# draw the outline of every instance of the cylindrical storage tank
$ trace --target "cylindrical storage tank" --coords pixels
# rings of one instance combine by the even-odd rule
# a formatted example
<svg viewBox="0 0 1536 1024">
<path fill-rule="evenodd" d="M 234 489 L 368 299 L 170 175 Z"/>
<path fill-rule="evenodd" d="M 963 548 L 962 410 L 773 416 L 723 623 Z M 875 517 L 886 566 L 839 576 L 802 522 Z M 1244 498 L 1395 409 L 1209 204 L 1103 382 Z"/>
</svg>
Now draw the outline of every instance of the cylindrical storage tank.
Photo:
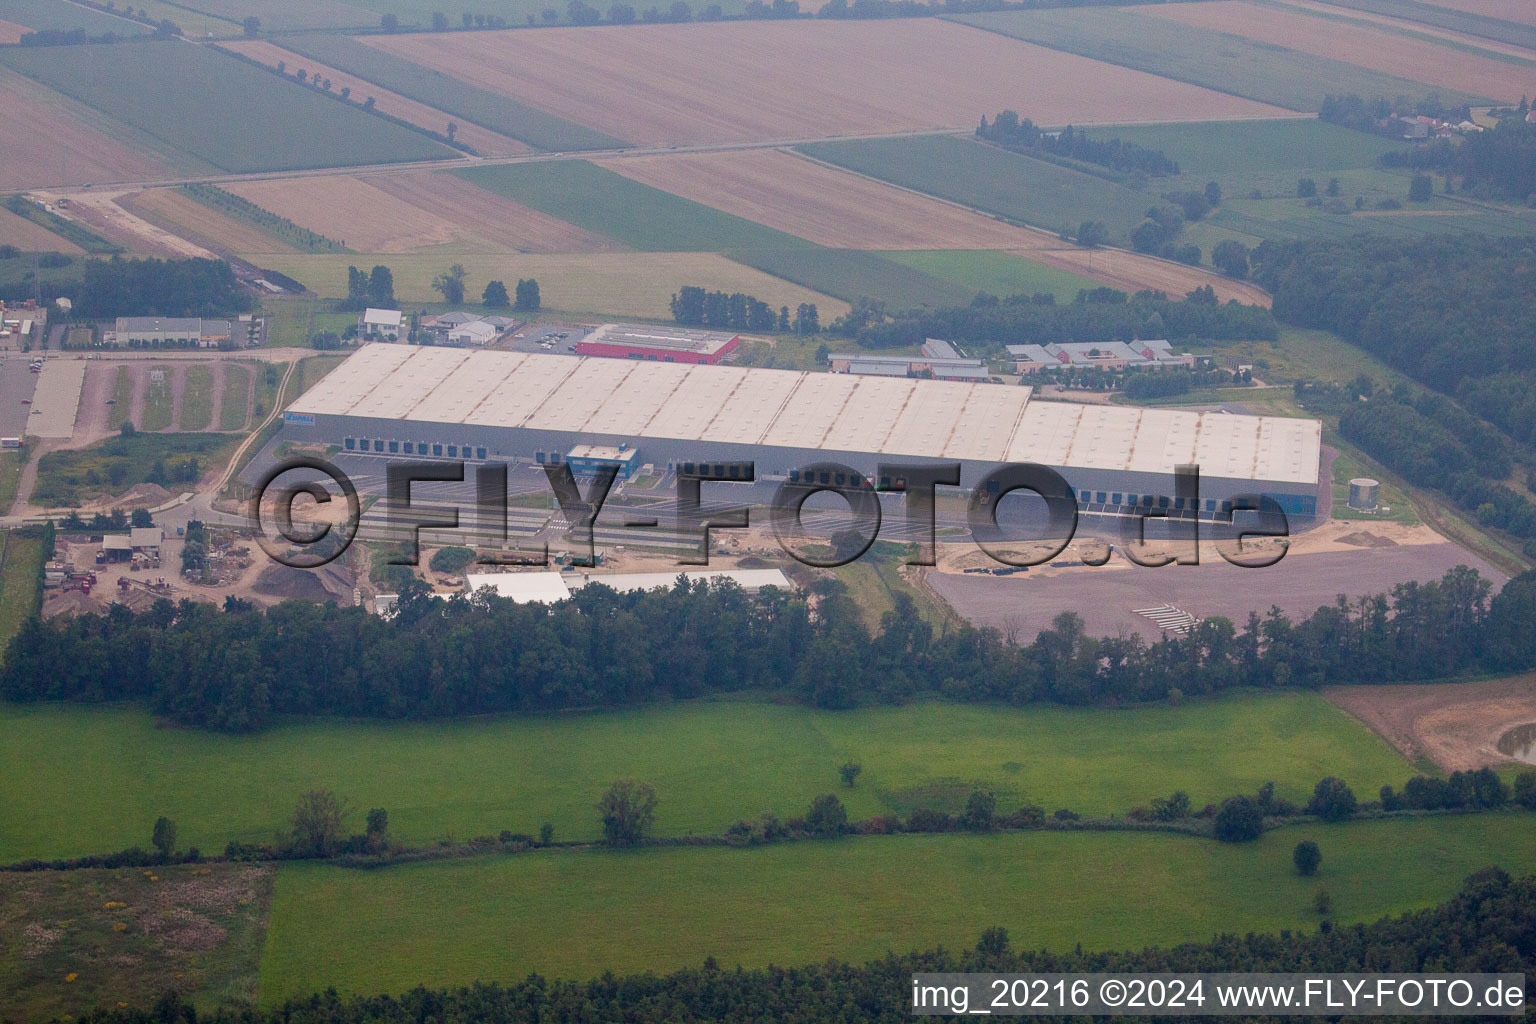
<svg viewBox="0 0 1536 1024">
<path fill-rule="evenodd" d="M 1349 481 L 1349 494 L 1348 503 L 1350 508 L 1362 511 L 1371 511 L 1377 508 L 1379 482 L 1369 478 L 1355 478 Z"/>
</svg>

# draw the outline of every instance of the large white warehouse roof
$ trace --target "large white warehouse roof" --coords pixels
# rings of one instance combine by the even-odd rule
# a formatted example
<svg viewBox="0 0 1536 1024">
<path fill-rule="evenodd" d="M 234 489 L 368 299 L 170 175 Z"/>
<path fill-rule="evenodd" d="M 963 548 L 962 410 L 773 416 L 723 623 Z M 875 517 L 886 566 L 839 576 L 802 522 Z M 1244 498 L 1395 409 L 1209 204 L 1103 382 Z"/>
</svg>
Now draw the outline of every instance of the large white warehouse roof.
<svg viewBox="0 0 1536 1024">
<path fill-rule="evenodd" d="M 1033 401 L 1028 387 L 550 355 L 368 344 L 290 406 L 290 412 L 612 435 L 993 462 L 1034 462 L 1046 465 L 1168 474 L 1181 464 L 1198 464 L 1205 476 L 1305 484 L 1317 481 L 1322 426 L 1314 420 Z"/>
</svg>

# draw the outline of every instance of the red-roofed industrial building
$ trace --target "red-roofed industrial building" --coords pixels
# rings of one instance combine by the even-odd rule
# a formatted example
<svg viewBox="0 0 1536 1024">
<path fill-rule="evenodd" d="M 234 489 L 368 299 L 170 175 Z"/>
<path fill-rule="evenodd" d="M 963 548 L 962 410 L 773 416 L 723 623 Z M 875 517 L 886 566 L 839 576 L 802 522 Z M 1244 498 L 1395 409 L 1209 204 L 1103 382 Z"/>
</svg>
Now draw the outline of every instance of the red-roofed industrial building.
<svg viewBox="0 0 1536 1024">
<path fill-rule="evenodd" d="M 575 343 L 575 352 L 579 355 L 691 364 L 718 364 L 739 346 L 739 336 L 729 333 L 633 324 L 604 324 Z"/>
</svg>

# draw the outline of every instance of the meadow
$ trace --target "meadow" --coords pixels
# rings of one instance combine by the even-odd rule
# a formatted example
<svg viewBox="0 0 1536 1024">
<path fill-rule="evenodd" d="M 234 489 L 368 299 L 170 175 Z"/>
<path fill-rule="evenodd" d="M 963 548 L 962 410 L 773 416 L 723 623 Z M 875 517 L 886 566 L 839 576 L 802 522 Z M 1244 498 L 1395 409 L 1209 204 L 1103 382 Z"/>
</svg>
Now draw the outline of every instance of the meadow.
<svg viewBox="0 0 1536 1024">
<path fill-rule="evenodd" d="M 400 162 L 455 156 L 454 151 L 418 133 L 365 113 L 359 108 L 261 70 L 206 47 L 164 43 L 6 49 L 0 58 L 8 67 L 225 171 L 248 172 Z M 231 111 L 259 108 L 267 119 L 289 126 L 281 133 L 253 131 Z M 186 88 L 188 80 L 204 83 L 197 89 Z"/>
<path fill-rule="evenodd" d="M 1275 172 L 1325 172 L 1374 167 L 1381 155 L 1406 148 L 1402 143 L 1310 118 L 1257 121 L 1235 121 L 1150 125 L 1131 125 L 1089 130 L 1090 137 L 1115 139 L 1162 151 L 1180 166 L 1181 176 L 1187 179 L 1248 180 L 1251 176 Z"/>
<path fill-rule="evenodd" d="M 403 302 L 432 303 L 442 299 L 431 287 L 433 279 L 457 262 L 468 270 L 466 298 L 467 307 L 475 307 L 488 280 L 502 280 L 510 289 L 517 279 L 531 277 L 539 282 L 543 310 L 670 320 L 670 297 L 683 285 L 755 295 L 775 308 L 807 302 L 816 304 L 824 322 L 847 311 L 847 304 L 818 290 L 802 287 L 714 253 L 698 252 L 483 255 L 454 252 L 438 254 L 323 256 L 276 254 L 246 254 L 244 258 L 291 276 L 326 298 L 346 295 L 347 266 L 387 265 L 393 273 L 396 297 Z"/>
<path fill-rule="evenodd" d="M 1106 179 L 954 136 L 922 136 L 918 137 L 818 143 L 799 147 L 807 155 L 863 174 L 1050 231 L 1075 230 L 1083 220 L 1105 221 L 1113 237 L 1120 240 L 1142 220 L 1152 197 Z"/>
<path fill-rule="evenodd" d="M 974 292 L 965 287 L 867 251 L 855 249 L 833 249 L 800 246 L 786 249 L 735 249 L 727 252 L 731 259 L 784 279 L 851 302 L 867 297 L 884 302 L 891 308 L 902 309 L 924 306 L 964 306 L 974 297 Z M 819 310 L 825 324 L 827 315 Z"/>
<path fill-rule="evenodd" d="M 1425 96 L 1436 92 L 1444 102 L 1488 104 L 1488 98 L 1369 69 L 1351 63 L 1118 8 L 1079 8 L 1071 9 L 988 13 L 958 16 L 954 20 L 1006 36 L 1292 110 L 1316 112 L 1327 94 L 1355 94 L 1367 97 Z"/>
<path fill-rule="evenodd" d="M 284 825 L 300 792 L 329 787 L 350 802 L 356 829 L 368 807 L 386 807 L 395 837 L 413 844 L 513 831 L 535 833 L 548 821 L 559 839 L 590 839 L 599 834 L 594 802 L 611 780 L 628 775 L 652 782 L 660 796 L 656 827 L 661 835 L 719 832 L 735 821 L 770 809 L 784 817 L 800 814 L 819 793 L 838 791 L 855 819 L 927 806 L 957 810 L 977 784 L 995 791 L 1003 810 L 1029 803 L 1098 815 L 1121 813 L 1182 788 L 1200 806 L 1273 779 L 1281 796 L 1302 800 L 1319 777 L 1336 772 L 1366 795 L 1411 776 L 1412 767 L 1365 727 L 1315 694 L 1282 693 L 1120 711 L 959 706 L 938 703 L 831 713 L 746 700 L 651 706 L 626 712 L 405 724 L 302 721 L 249 737 L 160 728 L 140 709 L 0 705 L 0 774 L 12 783 L 0 811 L 0 860 L 78 855 L 143 844 L 157 815 L 177 820 L 183 844 L 215 851 L 231 840 L 268 842 Z M 836 768 L 848 759 L 864 766 L 856 789 L 841 789 Z M 65 748 L 77 751 L 65 764 L 49 753 Z"/>
<path fill-rule="evenodd" d="M 117 492 L 146 481 L 156 460 L 169 464 L 195 455 L 204 469 L 223 460 L 238 442 L 238 438 L 215 433 L 145 433 L 141 425 L 141 432 L 132 438 L 110 437 L 84 448 L 55 451 L 41 457 L 32 498 L 33 503 L 46 506 L 61 506 L 79 503 L 88 497 L 108 491 Z M 114 463 L 125 464 L 120 485 L 112 483 L 111 468 Z"/>
<path fill-rule="evenodd" d="M 0 534 L 0 642 L 7 642 L 25 620 L 36 612 L 39 602 L 39 576 L 44 557 L 41 539 L 24 535 L 12 530 Z"/>
<path fill-rule="evenodd" d="M 622 148 L 624 141 L 508 97 L 487 91 L 440 72 L 341 35 L 299 35 L 282 39 L 285 47 L 423 104 L 547 151 L 574 151 Z"/>
<path fill-rule="evenodd" d="M 1060 303 L 1074 300 L 1079 290 L 1098 288 L 1100 283 L 1087 277 L 1036 262 L 1019 255 L 988 250 L 911 250 L 880 253 L 883 258 L 961 286 L 972 292 L 985 292 L 1000 297 L 1022 294 L 1031 295 L 1042 293 L 1053 294 Z"/>
<path fill-rule="evenodd" d="M 1316 929 L 1315 893 L 1329 892 L 1335 921 L 1347 925 L 1430 905 L 1456 892 L 1465 876 L 1492 863 L 1520 873 L 1536 858 L 1536 835 L 1527 813 L 1302 826 L 1271 831 L 1255 843 L 1236 845 L 1166 834 L 1063 832 L 853 838 L 748 849 L 690 848 L 539 853 L 358 871 L 310 863 L 285 865 L 278 870 L 260 976 L 261 1003 L 326 988 L 369 993 L 520 978 L 534 971 L 557 978 L 696 967 L 712 955 L 723 967 L 807 964 L 831 957 L 859 963 L 894 950 L 972 947 L 985 927 L 1004 926 L 1015 948 L 1123 949 L 1210 939 L 1214 934 Z M 1317 878 L 1301 878 L 1291 864 L 1291 848 L 1303 837 L 1317 841 L 1324 857 Z"/>
</svg>

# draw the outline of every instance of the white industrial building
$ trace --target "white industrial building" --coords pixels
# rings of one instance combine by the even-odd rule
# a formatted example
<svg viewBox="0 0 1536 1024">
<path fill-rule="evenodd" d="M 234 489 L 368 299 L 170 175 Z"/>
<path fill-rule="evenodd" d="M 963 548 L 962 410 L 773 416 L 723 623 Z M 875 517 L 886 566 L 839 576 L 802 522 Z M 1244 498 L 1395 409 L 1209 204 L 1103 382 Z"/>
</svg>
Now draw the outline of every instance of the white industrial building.
<svg viewBox="0 0 1536 1024">
<path fill-rule="evenodd" d="M 363 347 L 285 410 L 285 433 L 294 440 L 340 445 L 345 452 L 416 458 L 561 462 L 579 445 L 609 446 L 636 453 L 645 463 L 688 472 L 751 460 L 758 479 L 798 479 L 802 468 L 817 462 L 840 462 L 873 482 L 881 463 L 961 463 L 961 485 L 968 488 L 1003 463 L 1036 463 L 1060 471 L 1089 511 L 1110 513 L 1154 506 L 1188 517 L 1216 515 L 1236 495 L 1267 493 L 1294 517 L 1316 515 L 1322 426 L 1314 420 L 1032 400 L 1030 387 L 522 353 L 377 345 Z M 1199 465 L 1201 500 L 1192 507 L 1171 498 L 1175 467 Z"/>
<path fill-rule="evenodd" d="M 508 598 L 519 604 L 534 603 L 553 603 L 568 599 L 573 592 L 591 584 L 601 584 L 621 593 L 672 588 L 681 574 L 691 583 L 731 581 L 748 593 L 755 593 L 766 587 L 777 587 L 787 592 L 793 588 L 786 576 L 779 569 L 750 569 L 746 570 L 712 570 L 677 572 L 599 574 L 555 571 L 467 574 L 465 592 L 474 593 L 488 587 L 500 597 Z"/>
</svg>

